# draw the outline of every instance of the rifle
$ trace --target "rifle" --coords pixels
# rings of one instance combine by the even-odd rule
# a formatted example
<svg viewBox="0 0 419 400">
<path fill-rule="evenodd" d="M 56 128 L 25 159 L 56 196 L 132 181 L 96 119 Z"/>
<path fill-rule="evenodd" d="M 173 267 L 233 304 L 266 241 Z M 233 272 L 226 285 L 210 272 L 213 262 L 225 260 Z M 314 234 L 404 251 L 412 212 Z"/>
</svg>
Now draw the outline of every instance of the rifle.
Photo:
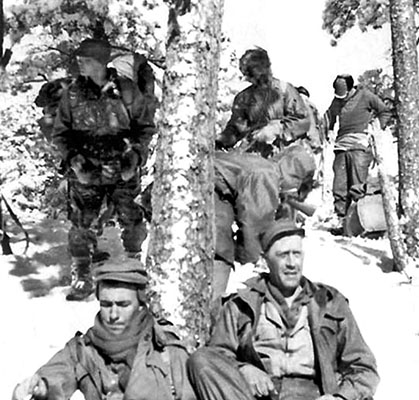
<svg viewBox="0 0 419 400">
<path fill-rule="evenodd" d="M 16 224 L 23 232 L 25 236 L 26 245 L 24 250 L 24 254 L 26 253 L 29 246 L 30 241 L 28 232 L 24 228 L 22 224 L 17 216 L 14 212 L 2 193 L 0 193 L 0 224 L 1 242 L 3 254 L 8 255 L 13 254 L 12 250 L 10 246 L 10 238 L 5 231 L 5 226 L 2 213 L 1 206 L 2 201 L 5 206 L 11 217 Z"/>
<path fill-rule="evenodd" d="M 0 202 L 0 238 L 2 250 L 2 254 L 7 255 L 13 254 L 10 244 L 10 238 L 7 234 L 5 230 L 5 226 L 4 222 L 2 209 L 1 204 L 1 199 Z"/>
</svg>

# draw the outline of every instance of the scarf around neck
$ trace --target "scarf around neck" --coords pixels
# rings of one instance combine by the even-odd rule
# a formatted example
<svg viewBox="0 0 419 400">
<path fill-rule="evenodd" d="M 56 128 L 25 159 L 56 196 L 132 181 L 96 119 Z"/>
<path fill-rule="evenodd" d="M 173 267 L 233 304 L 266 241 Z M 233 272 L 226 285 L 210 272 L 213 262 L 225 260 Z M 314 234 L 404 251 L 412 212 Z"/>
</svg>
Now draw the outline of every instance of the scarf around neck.
<svg viewBox="0 0 419 400">
<path fill-rule="evenodd" d="M 151 339 L 151 333 L 153 326 L 153 318 L 147 309 L 142 309 L 133 318 L 131 325 L 122 334 L 114 334 L 105 328 L 99 312 L 96 316 L 94 326 L 88 330 L 87 335 L 101 354 L 107 357 L 113 362 L 121 362 L 125 363 L 131 368 L 139 342 L 147 337 Z"/>
<path fill-rule="evenodd" d="M 300 284 L 302 289 L 289 307 L 286 300 L 284 296 L 278 288 L 268 280 L 266 282 L 268 290 L 267 293 L 268 299 L 274 300 L 274 304 L 276 303 L 278 309 L 285 325 L 290 332 L 295 326 L 298 320 L 301 310 L 302 306 L 308 303 L 313 295 L 313 293 L 306 280 L 303 277 Z"/>
</svg>

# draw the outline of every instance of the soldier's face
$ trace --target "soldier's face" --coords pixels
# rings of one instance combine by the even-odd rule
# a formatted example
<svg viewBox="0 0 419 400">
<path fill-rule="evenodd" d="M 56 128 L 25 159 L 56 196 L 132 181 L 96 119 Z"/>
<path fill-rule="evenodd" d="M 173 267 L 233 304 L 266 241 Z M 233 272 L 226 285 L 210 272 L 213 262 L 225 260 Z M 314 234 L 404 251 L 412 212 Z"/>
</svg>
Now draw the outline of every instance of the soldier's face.
<svg viewBox="0 0 419 400">
<path fill-rule="evenodd" d="M 87 77 L 91 77 L 97 75 L 98 71 L 102 71 L 105 67 L 102 63 L 95 59 L 91 57 L 79 57 L 81 56 L 77 57 L 77 61 L 79 68 L 80 75 Z"/>
<path fill-rule="evenodd" d="M 265 256 L 270 273 L 270 281 L 277 286 L 286 297 L 292 295 L 299 285 L 302 277 L 304 254 L 302 246 L 302 238 L 297 235 L 283 237 L 275 242 L 274 242 L 268 251 Z"/>
<path fill-rule="evenodd" d="M 112 334 L 120 334 L 130 327 L 134 316 L 139 312 L 140 304 L 137 295 L 137 290 L 129 285 L 120 284 L 116 285 L 111 285 L 101 282 L 99 288 L 98 296 L 100 304 L 100 313 L 103 324 Z"/>
</svg>

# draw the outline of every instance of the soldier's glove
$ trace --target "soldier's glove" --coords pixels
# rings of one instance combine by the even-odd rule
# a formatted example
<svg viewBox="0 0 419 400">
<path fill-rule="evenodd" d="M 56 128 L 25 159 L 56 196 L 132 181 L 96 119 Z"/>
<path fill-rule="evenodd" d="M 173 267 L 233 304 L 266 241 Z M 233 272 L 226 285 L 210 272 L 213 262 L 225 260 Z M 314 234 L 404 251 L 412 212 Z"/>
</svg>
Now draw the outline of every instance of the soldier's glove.
<svg viewBox="0 0 419 400">
<path fill-rule="evenodd" d="M 92 178 L 92 172 L 85 169 L 86 159 L 80 154 L 79 154 L 70 159 L 70 167 L 74 172 L 76 176 L 80 183 L 84 184 L 88 184 L 91 182 Z"/>
<path fill-rule="evenodd" d="M 131 179 L 135 174 L 136 173 L 139 162 L 139 155 L 133 150 L 129 150 L 124 153 L 122 157 L 121 164 L 121 176 L 124 181 L 127 181 Z"/>
<path fill-rule="evenodd" d="M 268 144 L 272 144 L 277 138 L 282 136 L 284 130 L 280 120 L 276 119 L 268 122 L 269 123 L 254 134 L 254 139 L 259 142 L 263 142 Z"/>
<path fill-rule="evenodd" d="M 26 379 L 16 386 L 13 392 L 12 396 L 12 400 L 29 400 L 27 399 L 42 400 L 47 399 L 48 395 L 48 389 L 46 383 L 39 375 L 36 374 L 31 377 Z"/>
</svg>

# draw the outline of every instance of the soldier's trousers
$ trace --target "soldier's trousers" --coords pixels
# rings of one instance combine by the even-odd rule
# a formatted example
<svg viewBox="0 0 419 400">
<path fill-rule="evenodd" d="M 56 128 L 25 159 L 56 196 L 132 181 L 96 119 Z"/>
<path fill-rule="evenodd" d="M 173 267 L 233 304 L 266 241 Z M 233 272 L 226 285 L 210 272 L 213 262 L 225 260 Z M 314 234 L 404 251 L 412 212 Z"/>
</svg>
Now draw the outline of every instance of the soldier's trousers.
<svg viewBox="0 0 419 400">
<path fill-rule="evenodd" d="M 333 166 L 334 175 L 333 186 L 334 207 L 337 215 L 341 217 L 345 216 L 352 200 L 356 201 L 364 196 L 366 192 L 366 185 L 368 174 L 368 170 L 373 158 L 370 150 L 352 150 L 348 151 L 336 151 Z"/>
<path fill-rule="evenodd" d="M 121 236 L 122 244 L 126 252 L 135 253 L 141 251 L 141 246 L 147 235 L 146 224 L 144 220 L 142 208 L 133 201 L 141 191 L 139 173 L 127 182 L 120 179 L 113 184 L 100 185 L 84 184 L 80 183 L 75 176 L 70 174 L 69 181 L 68 195 L 69 209 L 69 218 L 72 224 L 68 237 L 70 255 L 73 257 L 91 257 L 97 245 L 97 240 L 96 233 L 92 226 L 97 220 L 100 214 L 103 203 L 105 199 L 113 206 L 117 219 L 122 231 Z"/>
<path fill-rule="evenodd" d="M 251 393 L 251 389 L 244 377 L 239 370 L 237 362 L 229 358 L 216 349 L 209 347 L 203 347 L 192 354 L 188 360 L 188 376 L 196 392 L 201 400 L 253 400 L 257 399 Z M 273 377 L 272 380 L 275 386 L 277 393 L 273 393 L 269 396 L 262 397 L 258 397 L 257 400 L 314 400 L 321 396 L 318 385 L 311 379 L 292 377 L 277 378 Z"/>
</svg>

